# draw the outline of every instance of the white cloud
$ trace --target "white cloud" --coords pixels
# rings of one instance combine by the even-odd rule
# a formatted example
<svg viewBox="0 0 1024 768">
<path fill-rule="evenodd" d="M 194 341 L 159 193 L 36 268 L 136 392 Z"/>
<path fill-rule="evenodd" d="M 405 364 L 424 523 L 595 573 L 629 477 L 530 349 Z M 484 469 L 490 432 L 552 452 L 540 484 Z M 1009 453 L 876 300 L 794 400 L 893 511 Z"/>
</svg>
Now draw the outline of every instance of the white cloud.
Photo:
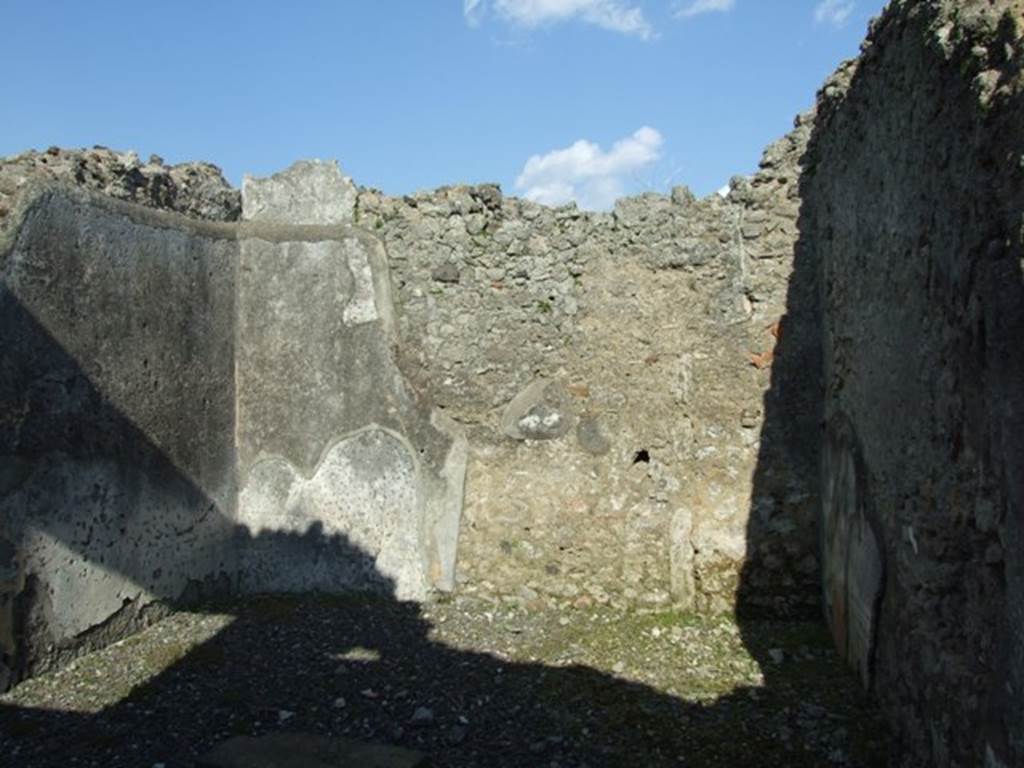
<svg viewBox="0 0 1024 768">
<path fill-rule="evenodd" d="M 463 0 L 463 14 L 468 24 L 473 27 L 479 26 L 484 9 L 482 0 Z"/>
<path fill-rule="evenodd" d="M 595 143 L 581 139 L 569 147 L 530 157 L 515 182 L 516 189 L 528 199 L 548 205 L 560 205 L 575 200 L 581 208 L 589 210 L 608 210 L 625 192 L 625 183 L 629 176 L 659 160 L 663 138 L 657 130 L 644 126 L 629 136 L 618 141 L 607 152 Z"/>
<path fill-rule="evenodd" d="M 816 7 L 814 13 L 815 19 L 817 23 L 828 23 L 838 27 L 842 26 L 847 22 L 853 11 L 856 0 L 822 0 Z"/>
<path fill-rule="evenodd" d="M 507 22 L 527 28 L 532 28 L 576 19 L 611 31 L 639 37 L 646 40 L 654 37 L 654 31 L 640 7 L 628 5 L 628 0 L 490 0 L 496 14 Z M 472 26 L 477 26 L 484 12 L 487 0 L 463 0 L 463 11 L 467 21 Z"/>
<path fill-rule="evenodd" d="M 707 13 L 716 12 L 726 12 L 732 10 L 736 4 L 736 0 L 692 0 L 677 11 L 676 15 L 683 18 L 687 18 Z"/>
</svg>

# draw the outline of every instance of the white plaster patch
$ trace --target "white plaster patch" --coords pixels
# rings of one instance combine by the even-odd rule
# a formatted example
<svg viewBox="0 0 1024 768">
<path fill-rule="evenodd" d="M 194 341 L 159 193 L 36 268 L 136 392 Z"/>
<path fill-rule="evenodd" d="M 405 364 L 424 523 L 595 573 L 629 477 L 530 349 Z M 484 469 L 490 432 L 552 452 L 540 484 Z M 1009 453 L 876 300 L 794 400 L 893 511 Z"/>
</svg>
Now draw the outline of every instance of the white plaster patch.
<svg viewBox="0 0 1024 768">
<path fill-rule="evenodd" d="M 347 250 L 347 258 L 349 267 L 354 279 L 354 287 L 352 295 L 345 307 L 343 313 L 343 320 L 346 325 L 356 325 L 376 321 L 379 317 L 376 302 L 372 268 L 369 261 L 365 246 L 360 243 L 351 241 Z"/>
<path fill-rule="evenodd" d="M 242 180 L 242 218 L 246 221 L 276 221 L 304 225 L 329 225 L 346 224 L 352 222 L 357 192 L 351 178 L 344 176 L 337 161 L 304 160 L 295 163 L 287 169 L 268 178 L 257 178 L 247 175 Z"/>
<path fill-rule="evenodd" d="M 374 586 L 368 576 L 366 584 L 343 583 L 346 564 L 336 559 L 360 560 L 394 583 L 394 594 L 400 599 L 421 599 L 426 593 L 425 561 L 421 536 L 422 501 L 418 468 L 406 445 L 395 436 L 379 428 L 371 428 L 335 443 L 311 477 L 302 477 L 288 461 L 276 457 L 263 460 L 253 467 L 239 498 L 239 520 L 256 540 L 278 536 L 291 539 L 336 561 L 275 559 L 247 564 L 265 583 L 266 588 L 289 590 L 314 588 L 333 591 Z"/>
</svg>

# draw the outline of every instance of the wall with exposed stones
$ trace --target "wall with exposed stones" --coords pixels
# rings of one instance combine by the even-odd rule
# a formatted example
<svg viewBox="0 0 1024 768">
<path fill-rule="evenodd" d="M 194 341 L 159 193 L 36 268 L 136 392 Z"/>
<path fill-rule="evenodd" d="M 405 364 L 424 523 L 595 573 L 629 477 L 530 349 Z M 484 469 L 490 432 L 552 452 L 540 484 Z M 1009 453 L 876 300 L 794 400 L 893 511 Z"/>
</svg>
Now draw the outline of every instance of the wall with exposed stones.
<svg viewBox="0 0 1024 768">
<path fill-rule="evenodd" d="M 331 165 L 305 162 L 267 181 L 249 180 L 238 197 L 208 165 L 189 175 L 110 150 L 29 152 L 0 164 L 7 250 L 4 277 L 12 311 L 39 319 L 59 300 L 51 275 L 71 250 L 83 267 L 59 275 L 69 288 L 89 275 L 75 307 L 45 323 L 53 350 L 91 372 L 82 376 L 101 399 L 126 386 L 132 397 L 110 400 L 109 417 L 123 425 L 197 496 L 172 513 L 160 505 L 137 504 L 98 481 L 96 510 L 64 516 L 74 532 L 43 522 L 71 568 L 85 567 L 77 580 L 27 554 L 27 518 L 46 518 L 50 494 L 24 497 L 22 479 L 5 490 L 3 504 L 25 510 L 4 520 L 14 577 L 6 593 L 8 634 L 22 632 L 18 675 L 68 649 L 130 604 L 132 616 L 152 600 L 177 598 L 191 583 L 220 583 L 243 591 L 380 587 L 413 599 L 453 587 L 500 600 L 732 609 L 740 590 L 747 605 L 776 613 L 805 612 L 817 605 L 813 473 L 786 453 L 772 482 L 754 484 L 765 455 L 763 402 L 778 341 L 789 332 L 785 301 L 796 231 L 798 166 L 810 127 L 804 116 L 790 135 L 768 149 L 758 175 L 734 180 L 729 195 L 697 200 L 685 189 L 620 201 L 612 214 L 594 214 L 504 198 L 495 186 L 455 187 L 400 200 L 356 188 Z M 54 634 L 54 621 L 24 619 L 40 601 L 23 588 L 27 576 L 48 587 L 57 578 L 100 595 L 84 612 L 59 598 L 43 615 L 81 614 L 74 627 Z M 126 504 L 153 510 L 137 515 L 139 530 L 157 530 L 177 514 L 189 557 L 115 522 Z M 199 451 L 221 449 L 215 493 L 203 471 L 166 450 L 162 424 Z M 44 455 L 64 450 L 49 432 L 32 427 L 3 451 L 7 463 L 43 465 L 23 437 L 30 433 Z M 108 564 L 92 543 L 135 536 L 139 559 Z M 40 255 L 32 271 L 42 310 L 17 286 L 29 253 Z M 188 425 L 210 402 L 220 415 L 215 434 Z M 74 333 L 88 335 L 101 314 L 106 347 L 79 346 Z M 35 228 L 29 211 L 50 210 L 48 200 L 76 200 Z M 111 298 L 102 264 L 112 260 L 126 275 Z M 18 330 L 6 345 L 16 369 L 28 355 Z M 155 390 L 128 386 L 139 363 Z M 83 452 L 95 425 L 88 421 L 71 441 Z M 62 410 L 45 399 L 25 407 L 44 416 Z M 174 345 L 176 356 L 146 354 L 150 344 Z M 18 410 L 20 378 L 9 386 L 10 414 Z M 50 381 L 56 375 L 40 364 L 27 378 Z M 142 323 L 143 304 L 167 322 Z M 205 238 L 213 238 L 220 262 L 210 262 Z M 179 367 L 178 389 L 160 389 Z M 212 531 L 196 534 L 190 515 Z M 220 286 L 212 293 L 193 273 Z"/>
<path fill-rule="evenodd" d="M 363 190 L 356 211 L 359 225 L 379 235 L 387 248 L 396 300 L 400 366 L 421 393 L 467 430 L 471 446 L 458 565 L 459 588 L 508 600 L 733 609 L 742 563 L 757 561 L 751 602 L 781 610 L 804 610 L 817 602 L 813 523 L 816 496 L 806 467 L 792 467 L 754 499 L 752 481 L 761 448 L 762 404 L 784 315 L 799 205 L 796 182 L 809 124 L 801 117 L 794 132 L 767 151 L 760 172 L 751 179 L 735 178 L 729 195 L 697 200 L 685 189 L 621 200 L 611 213 L 586 213 L 571 206 L 554 209 L 503 196 L 497 186 L 451 187 L 400 199 Z M 748 535 L 752 509 L 761 522 L 754 538 Z"/>
<path fill-rule="evenodd" d="M 822 333 L 825 371 L 824 522 L 826 604 L 837 645 L 872 687 L 896 728 L 901 764 L 936 766 L 1014 766 L 1024 764 L 1024 545 L 1022 538 L 1024 435 L 1024 285 L 1022 281 L 1024 186 L 1021 22 L 1024 3 L 930 1 L 893 3 L 873 27 L 860 59 L 841 69 L 821 92 L 808 158 L 797 272 L 820 270 L 824 322 Z"/>
<path fill-rule="evenodd" d="M 14 156 L 0 159 L 0 236 L 20 219 L 15 214 L 16 202 L 27 187 L 47 183 L 58 183 L 99 192 L 106 196 L 157 210 L 177 212 L 199 220 L 227 222 L 237 220 L 241 212 L 241 196 L 223 177 L 219 168 L 209 163 L 191 162 L 169 166 L 158 156 L 152 155 L 144 164 L 135 152 L 118 152 L 99 145 L 87 150 L 64 150 L 54 146 L 42 152 L 30 150 Z"/>
</svg>

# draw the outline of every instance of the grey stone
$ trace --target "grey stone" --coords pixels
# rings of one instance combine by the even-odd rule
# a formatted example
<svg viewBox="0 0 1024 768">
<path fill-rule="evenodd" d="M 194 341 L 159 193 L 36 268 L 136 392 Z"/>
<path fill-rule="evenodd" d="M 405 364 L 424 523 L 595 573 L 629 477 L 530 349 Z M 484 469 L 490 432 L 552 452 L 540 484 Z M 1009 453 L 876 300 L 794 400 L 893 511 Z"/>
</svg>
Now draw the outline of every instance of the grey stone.
<svg viewBox="0 0 1024 768">
<path fill-rule="evenodd" d="M 562 437 L 572 428 L 574 420 L 567 395 L 559 383 L 538 378 L 521 392 L 506 406 L 502 419 L 502 431 L 506 436 L 519 440 L 550 440 Z"/>
<path fill-rule="evenodd" d="M 578 422 L 576 433 L 578 444 L 587 452 L 596 456 L 603 456 L 609 453 L 611 449 L 611 443 L 604 433 L 598 420 L 592 417 L 584 417 Z"/>
<path fill-rule="evenodd" d="M 458 283 L 460 280 L 460 271 L 457 265 L 447 262 L 435 268 L 432 272 L 432 278 L 436 281 L 444 283 Z"/>
<path fill-rule="evenodd" d="M 429 764 L 426 756 L 408 749 L 384 745 L 370 744 L 344 739 L 296 733 L 275 733 L 258 737 L 242 736 L 232 738 L 220 744 L 197 761 L 198 768 L 427 768 Z"/>
<path fill-rule="evenodd" d="M 487 225 L 487 221 L 486 217 L 479 213 L 475 213 L 466 217 L 466 230 L 469 235 L 476 236 L 484 232 Z"/>
<path fill-rule="evenodd" d="M 503 195 L 499 185 L 495 184 L 481 184 L 476 187 L 476 194 L 483 202 L 486 207 L 491 210 L 496 211 L 501 209 L 503 201 Z"/>
<path fill-rule="evenodd" d="M 238 194 L 209 166 L 173 167 L 112 151 L 27 153 L 0 163 L 0 327 L 4 328 L 0 405 L 0 535 L 18 546 L 3 572 L 4 598 L 16 593 L 42 619 L 16 651 L 33 666 L 91 633 L 111 637 L 145 606 L 178 596 L 187 583 L 225 578 L 240 589 L 373 587 L 416 598 L 453 584 L 457 543 L 462 584 L 490 600 L 552 595 L 620 606 L 668 601 L 705 612 L 735 605 L 737 595 L 780 614 L 825 608 L 838 646 L 882 700 L 916 762 L 939 765 L 1020 764 L 1024 753 L 1024 632 L 1021 509 L 1021 337 L 1019 82 L 1011 18 L 1019 3 L 892 2 L 874 24 L 861 61 L 843 65 L 790 134 L 766 149 L 759 173 L 732 181 L 728 196 L 695 201 L 686 190 L 621 200 L 611 215 L 503 199 L 497 187 L 454 187 L 403 199 L 360 191 L 360 208 L 390 252 L 371 233 L 347 228 L 356 191 L 336 167 L 314 164 L 247 186 L 249 222 L 215 227 L 127 203 L 209 219 L 237 219 Z M 455 289 L 430 288 L 440 263 L 466 279 Z M 35 188 L 48 175 L 108 196 Z M 590 414 L 576 428 L 580 452 L 550 441 L 576 426 L 576 412 Z M 8 599 L 0 623 L 6 649 L 17 635 Z M 475 516 L 459 539 L 463 493 Z M 46 588 L 22 593 L 25 573 Z M 109 519 L 127 518 L 123 536 Z"/>
<path fill-rule="evenodd" d="M 429 708 L 421 706 L 416 708 L 410 720 L 410 725 L 421 727 L 433 724 L 434 720 L 434 712 Z"/>
<path fill-rule="evenodd" d="M 305 160 L 297 162 L 284 171 L 267 178 L 244 177 L 242 188 L 242 218 L 247 221 L 280 222 L 295 225 L 335 225 L 352 223 L 354 214 L 357 192 L 351 179 L 343 175 L 336 161 Z"/>
<path fill-rule="evenodd" d="M 6 228 L 4 199 L 11 191 L 29 185 L 39 177 L 96 191 L 111 197 L 140 204 L 149 208 L 174 211 L 188 216 L 215 221 L 233 221 L 239 218 L 241 207 L 239 192 L 230 186 L 218 168 L 212 164 L 192 162 L 166 167 L 159 158 L 152 158 L 146 166 L 139 166 L 137 157 L 103 148 L 73 150 L 51 147 L 44 153 L 31 151 L 0 161 L 0 234 Z"/>
<path fill-rule="evenodd" d="M 995 54 L 1004 43 L 1019 47 L 1019 2 L 967 3 L 938 0 L 925 3 L 892 3 L 874 23 L 861 58 L 838 69 L 819 97 L 801 193 L 797 272 L 818 281 L 825 428 L 821 515 L 823 577 L 829 621 L 837 646 L 870 686 L 900 737 L 900 762 L 934 766 L 982 765 L 987 744 L 996 744 L 998 763 L 1024 765 L 1024 529 L 1019 511 L 1024 505 L 1023 388 L 1021 243 L 1018 235 L 1024 202 L 1024 179 L 1018 164 L 1022 103 L 1019 63 Z M 1004 562 L 988 567 L 981 563 L 993 545 L 1001 546 Z"/>
<path fill-rule="evenodd" d="M 671 193 L 671 199 L 674 204 L 680 206 L 688 206 L 696 202 L 696 198 L 689 188 L 681 185 L 672 188 Z"/>
<path fill-rule="evenodd" d="M 761 421 L 761 416 L 757 409 L 744 409 L 741 415 L 741 426 L 745 429 L 753 429 L 759 426 Z"/>
</svg>

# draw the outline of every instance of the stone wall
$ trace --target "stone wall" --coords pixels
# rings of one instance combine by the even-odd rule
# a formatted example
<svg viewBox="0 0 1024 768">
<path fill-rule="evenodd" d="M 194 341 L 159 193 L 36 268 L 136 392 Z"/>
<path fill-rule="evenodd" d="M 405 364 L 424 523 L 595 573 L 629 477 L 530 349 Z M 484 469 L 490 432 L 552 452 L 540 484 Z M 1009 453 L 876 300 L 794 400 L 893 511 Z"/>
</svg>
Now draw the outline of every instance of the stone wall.
<svg viewBox="0 0 1024 768">
<path fill-rule="evenodd" d="M 70 359 L 110 413 L 148 451 L 194 496 L 170 511 L 99 487 L 94 511 L 64 514 L 68 530 L 51 523 L 47 498 L 69 498 L 63 485 L 26 501 L 22 477 L 11 469 L 2 504 L 24 510 L 5 518 L 4 532 L 17 563 L 7 590 L 8 627 L 20 627 L 20 675 L 64 643 L 69 649 L 112 617 L 205 583 L 245 590 L 384 588 L 414 599 L 453 586 L 496 599 L 732 610 L 744 568 L 745 603 L 778 613 L 803 612 L 817 603 L 813 532 L 814 486 L 786 452 L 772 482 L 753 484 L 764 455 L 762 402 L 785 319 L 797 211 L 796 182 L 810 124 L 802 117 L 793 133 L 768 150 L 757 176 L 735 179 L 728 196 L 697 200 L 685 189 L 620 201 L 611 215 L 550 208 L 504 197 L 495 186 L 455 187 L 400 200 L 356 188 L 331 165 L 307 162 L 267 181 L 247 180 L 240 203 L 211 180 L 161 197 L 163 166 L 109 151 L 25 153 L 2 165 L 8 242 L 4 279 L 11 310 L 43 322 L 55 353 Z M 38 455 L 89 452 L 93 420 L 69 438 L 35 422 L 82 406 L 19 402 L 24 383 L 60 379 L 45 363 L 31 367 L 27 331 L 10 335 L 11 378 L 5 409 L 32 427 L 12 431 L 4 466 L 43 467 Z M 20 617 L 41 604 L 25 578 L 48 590 L 56 578 L 96 593 L 97 608 L 65 631 L 53 629 L 69 609 L 59 596 L 39 620 Z M 42 518 L 54 551 L 69 551 L 68 568 L 84 564 L 77 580 L 26 550 L 32 518 Z M 108 200 L 110 196 L 221 220 L 243 217 L 238 224 L 209 224 Z M 128 537 L 140 554 L 134 561 L 108 563 L 98 550 Z M 140 508 L 137 536 L 111 509 Z M 65 310 L 56 285 L 84 287 Z M 152 481 L 145 464 L 127 481 L 134 488 Z M 103 198 L 58 185 L 65 181 L 104 192 Z M 169 524 L 174 547 L 152 537 Z M 205 452 L 218 452 L 216 471 L 205 466 Z M 177 536 L 188 542 L 188 557 L 176 552 Z M 37 211 L 46 211 L 46 225 L 32 226 Z"/>
<path fill-rule="evenodd" d="M 794 133 L 769 149 L 755 178 L 734 180 L 730 195 L 697 200 L 684 188 L 619 201 L 613 213 L 584 213 L 571 206 L 554 209 L 503 196 L 497 186 L 452 187 L 401 199 L 363 190 L 356 211 L 359 224 L 383 238 L 394 279 L 401 367 L 418 391 L 468 430 L 470 453 L 458 570 L 460 589 L 508 600 L 679 606 L 731 611 L 742 566 L 751 557 L 762 566 L 750 600 L 785 611 L 817 604 L 813 488 L 791 471 L 759 499 L 752 500 L 752 479 L 761 446 L 762 399 L 783 314 L 796 231 L 799 161 L 810 126 L 801 118 Z M 765 521 L 753 548 L 747 536 L 752 507 Z"/>
<path fill-rule="evenodd" d="M 175 217 L 73 189 L 49 187 L 24 199 L 16 214 L 21 222 L 0 245 L 0 530 L 4 589 L 0 596 L 1 686 L 63 660 L 80 648 L 108 641 L 138 621 L 146 604 L 180 595 L 188 585 L 234 570 L 221 543 L 230 538 L 234 501 L 234 296 L 237 244 L 229 227 Z"/>
<path fill-rule="evenodd" d="M 119 637 L 147 620 L 161 604 L 214 592 L 384 590 L 397 597 L 419 599 L 453 584 L 466 449 L 459 427 L 412 395 L 394 361 L 390 281 L 380 241 L 345 224 L 345 216 L 312 223 L 288 207 L 303 196 L 314 211 L 318 199 L 350 218 L 355 191 L 334 166 L 306 164 L 271 180 L 248 182 L 254 197 L 263 201 L 240 224 L 204 222 L 33 178 L 11 199 L 12 225 L 0 241 L 0 614 L 0 688 Z M 273 190 L 287 186 L 287 206 Z"/>
<path fill-rule="evenodd" d="M 894 0 L 872 28 L 859 59 L 841 67 L 791 134 L 767 149 L 757 175 L 733 180 L 728 195 L 697 200 L 685 189 L 619 201 L 613 213 L 588 213 L 505 198 L 496 186 L 451 187 L 399 199 L 356 188 L 332 166 L 307 162 L 269 180 L 248 182 L 241 198 L 210 165 L 174 166 L 106 151 L 25 153 L 0 165 L 0 686 L 131 627 L 149 605 L 213 583 L 238 590 L 381 588 L 413 599 L 451 588 L 501 601 L 663 606 L 790 615 L 824 608 L 838 646 L 895 724 L 901 765 L 1008 767 L 1024 763 L 1024 497 L 1024 339 L 1021 1 L 1017 0 Z"/>
<path fill-rule="evenodd" d="M 153 154 L 144 164 L 135 152 L 117 152 L 101 146 L 90 149 L 72 150 L 51 147 L 43 152 L 30 150 L 15 156 L 0 159 L 0 236 L 19 220 L 14 214 L 16 201 L 26 187 L 46 183 L 58 183 L 99 192 L 109 197 L 138 204 L 152 209 L 177 212 L 195 218 L 212 221 L 235 221 L 240 217 L 241 203 L 239 192 L 227 183 L 218 167 L 208 163 L 192 162 L 169 166 L 159 157 Z"/>
<path fill-rule="evenodd" d="M 415 397 L 395 363 L 394 313 L 388 264 L 379 239 L 350 225 L 357 191 L 334 164 L 305 162 L 267 180 L 245 180 L 238 288 L 237 365 L 239 520 L 255 537 L 242 549 L 241 583 L 246 591 L 336 591 L 377 585 L 401 599 L 424 599 L 431 590 L 453 587 L 466 458 L 465 438 L 457 426 Z M 314 539 L 344 543 L 341 552 Z M 345 547 L 357 550 L 361 556 L 346 556 Z"/>
<path fill-rule="evenodd" d="M 797 272 L 820 269 L 825 373 L 824 521 L 826 602 L 837 644 L 876 692 L 895 727 L 902 764 L 937 766 L 1007 766 L 1024 764 L 1024 629 L 1021 520 L 1024 489 L 1024 389 L 1024 286 L 1022 282 L 1024 188 L 1021 2 L 930 2 L 894 2 L 874 26 L 859 60 L 843 67 L 821 92 L 804 185 Z"/>
</svg>

